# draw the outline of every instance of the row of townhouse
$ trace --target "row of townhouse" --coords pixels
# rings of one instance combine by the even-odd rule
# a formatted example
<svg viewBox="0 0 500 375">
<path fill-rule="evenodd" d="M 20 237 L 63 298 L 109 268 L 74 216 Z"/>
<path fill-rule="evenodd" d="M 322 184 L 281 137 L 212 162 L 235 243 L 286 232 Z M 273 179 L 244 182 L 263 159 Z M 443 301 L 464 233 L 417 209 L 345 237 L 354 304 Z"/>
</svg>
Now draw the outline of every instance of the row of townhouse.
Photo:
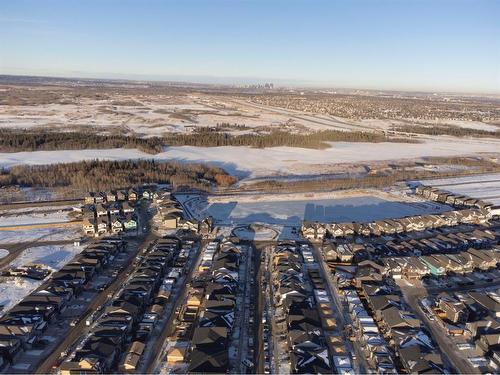
<svg viewBox="0 0 500 375">
<path fill-rule="evenodd" d="M 438 349 L 427 332 L 424 323 L 412 312 L 408 308 L 401 297 L 401 290 L 395 285 L 387 283 L 382 273 L 382 268 L 372 264 L 365 264 L 370 270 L 370 277 L 363 277 L 366 273 L 362 272 L 358 273 L 361 277 L 355 284 L 357 288 L 356 293 L 351 299 L 356 302 L 352 314 L 364 317 L 357 319 L 369 325 L 365 328 L 359 324 L 358 335 L 367 335 L 367 338 L 359 338 L 363 342 L 370 342 L 371 335 L 375 336 L 375 346 L 381 341 L 379 336 L 383 337 L 388 346 L 379 352 L 389 354 L 397 359 L 394 363 L 398 364 L 397 372 L 403 372 L 411 374 L 430 373 L 444 373 L 443 360 Z M 368 311 L 368 319 L 364 313 Z M 389 353 L 384 350 L 389 347 Z"/>
<path fill-rule="evenodd" d="M 428 312 L 434 315 L 449 335 L 459 335 L 467 339 L 462 349 L 473 366 L 478 368 L 482 373 L 493 372 L 498 372 L 500 367 L 500 291 L 497 287 L 496 289 L 478 290 L 455 292 L 444 292 L 427 300 Z"/>
<path fill-rule="evenodd" d="M 190 347 L 188 373 L 227 373 L 229 366 L 229 354 L 234 328 L 238 296 L 243 287 L 239 282 L 239 271 L 242 258 L 241 249 L 229 241 L 223 241 L 217 248 L 211 260 L 211 266 L 209 271 L 205 271 L 208 275 L 204 288 L 204 303 L 197 320 L 190 343 Z M 207 260 L 212 252 L 205 252 Z"/>
<path fill-rule="evenodd" d="M 59 370 L 62 375 L 89 373 L 108 373 L 113 372 L 117 369 L 121 372 L 135 371 L 145 347 L 146 342 L 170 297 L 163 292 L 162 286 L 172 278 L 176 281 L 178 277 L 177 273 L 184 272 L 184 268 L 174 268 L 175 262 L 181 248 L 181 241 L 175 237 L 156 240 L 149 248 L 125 283 L 98 315 L 97 319 L 93 322 L 88 322 L 91 326 L 90 331 L 82 340 L 68 359 L 61 363 Z"/>
<path fill-rule="evenodd" d="M 320 241 L 328 236 L 334 238 L 343 238 L 353 236 L 362 236 L 366 237 L 373 236 L 391 235 L 409 232 L 422 231 L 427 229 L 458 225 L 463 224 L 485 224 L 491 217 L 491 211 L 485 208 L 470 208 L 466 209 L 449 211 L 438 214 L 428 215 L 421 215 L 411 216 L 395 219 L 378 220 L 373 222 L 363 223 L 350 222 L 346 223 L 324 223 L 304 221 L 301 228 L 301 232 L 304 237 L 313 241 Z"/>
<path fill-rule="evenodd" d="M 434 254 L 417 257 L 413 256 L 401 257 L 389 257 L 381 259 L 386 268 L 386 272 L 396 279 L 404 278 L 408 280 L 419 279 L 428 276 L 442 276 L 448 274 L 464 274 L 469 273 L 475 270 L 488 270 L 497 267 L 500 262 L 500 248 L 496 246 L 490 249 L 483 249 L 479 250 L 473 248 L 453 254 Z"/>
<path fill-rule="evenodd" d="M 87 246 L 84 250 L 58 271 L 51 274 L 48 280 L 40 287 L 30 294 L 0 318 L 0 341 L 2 348 L 1 355 L 7 359 L 3 363 L 13 365 L 16 361 L 16 354 L 35 345 L 50 325 L 66 308 L 71 300 L 80 293 L 81 289 L 97 274 L 120 252 L 125 249 L 125 244 L 121 239 L 108 238 Z"/>
<path fill-rule="evenodd" d="M 274 250 L 272 258 L 272 294 L 275 310 L 275 327 L 273 333 L 275 340 L 279 337 L 286 338 L 286 343 L 291 373 L 331 373 L 333 368 L 332 355 L 329 351 L 329 345 L 325 337 L 323 327 L 333 328 L 334 322 L 331 311 L 325 305 L 320 314 L 316 302 L 320 301 L 326 305 L 329 301 L 324 288 L 324 284 L 318 280 L 320 274 L 309 268 L 309 275 L 303 270 L 304 263 L 303 252 L 308 258 L 310 251 L 307 247 L 299 249 L 294 243 L 279 243 Z M 340 373 L 347 373 L 352 372 L 352 366 L 348 357 L 346 361 L 338 361 L 339 366 L 336 370 Z M 316 280 L 314 289 L 309 280 L 309 276 Z M 330 348 L 336 347 L 331 343 Z M 346 356 L 338 355 L 338 358 Z"/>
<path fill-rule="evenodd" d="M 415 189 L 415 193 L 429 200 L 452 206 L 456 208 L 474 207 L 482 209 L 490 209 L 492 206 L 492 204 L 483 200 L 474 198 L 464 195 L 459 195 L 437 188 L 430 186 L 422 185 L 418 185 Z"/>
<path fill-rule="evenodd" d="M 386 257 L 403 256 L 417 256 L 448 253 L 456 253 L 460 251 L 464 251 L 469 248 L 482 249 L 488 249 L 498 244 L 500 238 L 500 234 L 499 230 L 479 229 L 472 228 L 468 230 L 454 233 L 442 228 L 441 229 L 429 230 L 424 233 L 426 237 L 414 238 L 407 236 L 399 236 L 391 238 L 390 241 L 365 244 L 348 243 L 339 245 L 328 241 L 323 244 L 323 251 L 333 260 L 335 259 L 340 262 L 346 262 L 359 261 L 365 259 L 378 259 Z"/>
<path fill-rule="evenodd" d="M 353 324 L 353 331 L 355 338 L 363 349 L 363 353 L 371 371 L 378 374 L 393 374 L 397 373 L 393 360 L 386 341 L 381 334 L 377 325 L 372 317 L 368 313 L 363 304 L 357 291 L 353 289 L 345 290 L 345 298 Z"/>
<path fill-rule="evenodd" d="M 90 204 L 109 203 L 113 202 L 136 201 L 143 199 L 151 200 L 159 196 L 155 188 L 140 187 L 142 188 L 135 188 L 120 190 L 113 190 L 106 192 L 90 192 L 85 196 L 84 200 L 85 204 Z"/>
</svg>

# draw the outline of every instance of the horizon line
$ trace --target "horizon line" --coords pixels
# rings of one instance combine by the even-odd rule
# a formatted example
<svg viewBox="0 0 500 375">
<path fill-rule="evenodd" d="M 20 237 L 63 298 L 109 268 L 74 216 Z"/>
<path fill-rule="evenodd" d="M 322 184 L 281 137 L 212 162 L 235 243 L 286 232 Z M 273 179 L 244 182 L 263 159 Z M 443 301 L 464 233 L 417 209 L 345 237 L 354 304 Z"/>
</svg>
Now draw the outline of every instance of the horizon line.
<svg viewBox="0 0 500 375">
<path fill-rule="evenodd" d="M 117 73 L 97 73 L 95 75 L 84 72 L 65 75 L 53 74 L 49 73 L 45 74 L 16 73 L 12 74 L 0 72 L 0 77 L 25 77 L 55 79 L 98 81 L 115 81 L 145 83 L 161 83 L 203 85 L 212 86 L 221 86 L 237 88 L 243 86 L 271 83 L 277 88 L 286 89 L 288 88 L 312 90 L 336 90 L 397 92 L 412 93 L 435 94 L 445 94 L 479 96 L 489 96 L 500 97 L 500 91 L 458 91 L 433 89 L 435 90 L 419 89 L 385 88 L 353 87 L 340 87 L 329 84 L 322 85 L 316 82 L 308 81 L 303 81 L 296 79 L 245 77 L 202 75 L 182 75 L 178 74 L 166 75 L 150 75 L 133 73 L 129 74 Z M 229 80 L 228 82 L 217 82 L 218 79 L 222 81 Z M 201 79 L 201 81 L 196 81 L 196 78 Z M 281 84 L 276 85 L 277 82 Z"/>
</svg>

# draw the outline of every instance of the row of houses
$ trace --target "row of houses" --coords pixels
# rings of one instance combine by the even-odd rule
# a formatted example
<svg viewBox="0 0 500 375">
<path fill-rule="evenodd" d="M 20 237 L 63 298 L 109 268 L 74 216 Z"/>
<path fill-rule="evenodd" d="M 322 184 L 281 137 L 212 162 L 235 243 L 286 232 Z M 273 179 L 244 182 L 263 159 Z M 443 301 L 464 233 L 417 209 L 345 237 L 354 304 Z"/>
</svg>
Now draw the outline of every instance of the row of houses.
<svg viewBox="0 0 500 375">
<path fill-rule="evenodd" d="M 211 234 L 214 228 L 214 220 L 210 216 L 202 220 L 197 220 L 187 217 L 186 216 L 181 204 L 167 192 L 163 193 L 160 193 L 159 198 L 155 200 L 158 208 L 155 218 L 155 222 L 159 229 L 166 230 L 173 230 L 182 229 L 199 233 L 203 235 L 207 235 Z"/>
<path fill-rule="evenodd" d="M 157 192 L 155 187 L 151 188 L 145 187 L 139 188 L 134 188 L 119 190 L 114 190 L 106 192 L 89 192 L 84 198 L 85 204 L 94 204 L 116 202 L 133 201 L 137 201 L 143 199 L 152 200 L 157 196 Z"/>
<path fill-rule="evenodd" d="M 166 359 L 168 366 L 177 366 L 177 371 L 197 373 L 226 373 L 229 365 L 229 347 L 234 324 L 237 296 L 239 289 L 239 268 L 241 253 L 240 249 L 230 242 L 225 240 L 222 244 L 217 241 L 211 241 L 202 251 L 201 255 L 204 261 L 210 261 L 209 269 L 197 270 L 191 281 L 185 302 L 179 309 L 174 321 L 175 329 L 173 335 L 168 338 L 168 346 Z"/>
<path fill-rule="evenodd" d="M 425 305 L 428 313 L 433 315 L 449 335 L 458 335 L 467 339 L 466 346 L 462 345 L 461 349 L 473 366 L 478 368 L 483 373 L 500 371 L 500 289 L 485 289 L 460 292 L 444 292 L 427 299 Z"/>
<path fill-rule="evenodd" d="M 380 268 L 369 263 L 360 266 L 367 269 L 357 271 L 356 289 L 348 290 L 345 293 L 350 314 L 357 325 L 357 339 L 364 345 L 365 355 L 369 358 L 375 355 L 381 355 L 382 363 L 386 365 L 390 372 L 394 371 L 388 363 L 393 363 L 398 373 L 403 372 L 411 374 L 434 373 L 444 373 L 443 360 L 424 324 L 407 306 L 401 296 L 401 292 L 396 285 L 389 285 L 379 272 Z M 388 373 L 384 371 L 376 371 L 380 373 Z M 392 356 L 392 362 L 388 358 Z M 382 343 L 381 347 L 377 346 Z"/>
<path fill-rule="evenodd" d="M 449 211 L 438 214 L 409 216 L 404 218 L 380 220 L 366 223 L 358 223 L 354 222 L 342 223 L 321 223 L 308 221 L 304 221 L 301 228 L 302 235 L 307 239 L 314 241 L 322 241 L 325 237 L 342 238 L 353 236 L 362 236 L 367 237 L 374 236 L 391 235 L 408 232 L 421 231 L 428 229 L 465 224 L 482 224 L 487 223 L 492 216 L 490 210 L 483 208 L 470 208 L 468 209 Z"/>
<path fill-rule="evenodd" d="M 125 249 L 125 244 L 121 239 L 110 238 L 88 245 L 84 250 L 58 271 L 53 273 L 47 281 L 39 288 L 30 294 L 0 318 L 0 354 L 4 359 L 5 364 L 15 364 L 16 354 L 21 350 L 31 349 L 35 345 L 50 326 L 80 292 L 83 287 L 89 283 L 92 278 L 108 265 L 117 254 Z"/>
<path fill-rule="evenodd" d="M 148 338 L 162 314 L 164 307 L 169 301 L 170 294 L 168 285 L 175 284 L 180 276 L 184 271 L 184 267 L 175 267 L 177 258 L 181 250 L 181 241 L 175 237 L 156 240 L 140 260 L 132 273 L 110 302 L 103 307 L 102 311 L 97 312 L 98 318 L 93 322 L 88 322 L 91 326 L 90 331 L 83 339 L 71 355 L 59 367 L 60 373 L 64 375 L 87 373 L 108 373 L 113 372 L 117 369 L 121 372 L 135 371 L 142 355 Z"/>
<path fill-rule="evenodd" d="M 239 271 L 242 254 L 240 249 L 229 241 L 225 241 L 220 244 L 213 257 L 210 270 L 210 275 L 204 289 L 204 301 L 198 317 L 198 323 L 194 329 L 193 337 L 190 343 L 188 373 L 224 373 L 228 371 L 229 365 L 229 349 L 231 345 L 234 328 L 237 297 L 242 287 L 239 282 Z"/>
<path fill-rule="evenodd" d="M 167 366 L 180 366 L 187 369 L 187 360 L 190 344 L 193 337 L 196 322 L 200 311 L 201 305 L 204 299 L 206 284 L 210 281 L 209 268 L 201 273 L 198 269 L 188 286 L 188 294 L 183 305 L 176 311 L 176 316 L 174 322 L 174 333 L 168 338 L 167 361 Z M 219 246 L 219 242 L 213 241 L 202 249 L 201 255 L 204 259 L 212 261 L 213 257 Z"/>
<path fill-rule="evenodd" d="M 477 250 L 473 248 L 453 254 L 435 254 L 417 257 L 413 256 L 405 257 L 389 257 L 381 259 L 387 273 L 396 279 L 404 278 L 408 280 L 420 279 L 427 276 L 442 276 L 448 274 L 464 274 L 469 273 L 475 270 L 488 270 L 497 267 L 500 262 L 500 248 L 496 245 L 494 248 Z"/>
<path fill-rule="evenodd" d="M 280 336 L 286 338 L 286 350 L 289 355 L 290 368 L 292 373 L 311 373 L 320 374 L 333 372 L 332 354 L 329 350 L 323 327 L 333 328 L 335 324 L 332 311 L 328 304 L 329 300 L 318 272 L 312 272 L 311 276 L 316 280 L 318 289 L 313 288 L 306 272 L 304 272 L 303 265 L 304 260 L 300 250 L 294 243 L 279 243 L 275 248 L 271 259 L 272 265 L 272 296 L 274 308 L 275 338 Z M 342 373 L 352 372 L 352 367 L 349 357 L 345 356 L 345 350 L 336 350 L 333 360 L 339 367 L 335 369 Z M 332 348 L 341 346 L 337 335 L 337 340 L 333 339 L 328 341 Z M 316 299 L 321 299 L 324 305 L 320 316 L 316 303 Z"/>
<path fill-rule="evenodd" d="M 347 302 L 348 308 L 352 323 L 354 338 L 360 344 L 367 363 L 371 371 L 378 374 L 393 374 L 397 373 L 388 345 L 373 318 L 367 311 L 363 305 L 357 291 L 353 289 L 350 289 L 345 292 L 345 298 Z"/>
<path fill-rule="evenodd" d="M 472 248 L 478 249 L 489 248 L 499 243 L 499 233 L 495 230 L 473 228 L 466 231 L 453 233 L 445 228 L 438 228 L 440 229 L 428 230 L 425 237 L 415 238 L 404 236 L 391 237 L 390 241 L 384 242 L 362 243 L 355 243 L 355 242 L 339 244 L 334 241 L 327 240 L 323 243 L 322 250 L 325 257 L 328 262 L 350 263 L 357 262 L 367 259 L 374 260 L 387 257 L 402 256 L 418 256 L 434 254 L 455 253 Z"/>
<path fill-rule="evenodd" d="M 91 236 L 98 236 L 110 233 L 120 233 L 128 230 L 128 232 L 137 230 L 138 226 L 138 217 L 136 213 L 136 208 L 134 204 L 130 202 L 112 202 L 110 203 L 100 203 L 88 205 L 85 205 L 82 209 L 83 216 L 82 227 L 85 234 Z"/>
<path fill-rule="evenodd" d="M 418 185 L 415 189 L 415 193 L 429 200 L 448 205 L 458 208 L 475 207 L 481 209 L 490 209 L 492 206 L 492 204 L 483 200 L 474 198 L 464 195 L 459 195 L 437 188 L 430 186 L 422 185 Z"/>
</svg>

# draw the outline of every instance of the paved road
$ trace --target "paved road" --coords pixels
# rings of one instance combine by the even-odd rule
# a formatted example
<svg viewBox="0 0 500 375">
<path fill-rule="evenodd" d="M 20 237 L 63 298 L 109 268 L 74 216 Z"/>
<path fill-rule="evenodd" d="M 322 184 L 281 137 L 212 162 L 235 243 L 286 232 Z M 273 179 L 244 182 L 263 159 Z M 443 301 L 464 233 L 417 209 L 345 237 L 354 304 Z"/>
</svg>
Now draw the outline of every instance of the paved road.
<svg viewBox="0 0 500 375">
<path fill-rule="evenodd" d="M 430 331 L 433 339 L 437 344 L 443 355 L 446 364 L 452 369 L 454 373 L 469 374 L 479 374 L 478 370 L 471 365 L 462 355 L 454 343 L 441 327 L 439 327 L 436 321 L 430 321 L 427 316 L 422 310 L 418 302 L 427 296 L 427 293 L 424 288 L 400 285 L 405 300 L 411 308 L 426 325 Z"/>
<path fill-rule="evenodd" d="M 74 198 L 72 199 L 51 200 L 35 201 L 9 202 L 0 203 L 0 210 L 7 209 L 13 209 L 25 207 L 31 207 L 54 206 L 63 205 L 80 204 L 83 202 L 83 198 Z"/>
<path fill-rule="evenodd" d="M 134 262 L 138 255 L 143 255 L 151 242 L 159 237 L 148 230 L 147 235 L 142 235 L 129 241 L 136 244 L 129 253 L 126 263 L 120 272 L 110 285 L 105 290 L 100 292 L 90 303 L 86 311 L 82 315 L 78 323 L 72 327 L 68 326 L 68 333 L 63 337 L 56 337 L 59 341 L 52 351 L 39 363 L 34 366 L 37 369 L 35 373 L 41 374 L 48 373 L 52 371 L 53 366 L 57 364 L 60 358 L 60 353 L 65 351 L 81 338 L 88 328 L 85 324 L 86 317 L 94 312 L 109 300 L 108 296 L 116 293 L 122 286 L 124 282 L 136 265 Z M 145 224 L 146 227 L 149 227 L 149 219 L 147 211 L 147 206 L 140 211 L 140 222 Z"/>
<path fill-rule="evenodd" d="M 91 302 L 79 322 L 74 327 L 70 327 L 65 337 L 61 337 L 58 344 L 37 367 L 36 373 L 41 374 L 50 373 L 52 368 L 58 361 L 60 357 L 60 353 L 68 349 L 77 341 L 81 338 L 88 329 L 85 323 L 86 317 L 90 315 L 109 300 L 109 295 L 113 295 L 122 287 L 124 282 L 135 266 L 134 261 L 138 255 L 142 255 L 151 241 L 157 237 L 152 233 L 141 239 L 139 245 L 130 252 L 125 266 L 114 280 L 105 290 L 100 292 Z"/>
<path fill-rule="evenodd" d="M 341 302 L 335 285 L 332 279 L 330 270 L 323 257 L 320 248 L 315 244 L 311 244 L 318 263 L 320 267 L 320 271 L 324 280 L 326 281 L 329 289 L 329 293 L 336 308 L 335 314 L 338 322 L 340 322 L 338 330 L 343 334 L 347 325 L 352 327 L 352 321 L 349 315 L 345 313 L 345 309 Z M 345 342 L 348 350 L 355 353 L 357 357 L 353 364 L 356 373 L 367 373 L 368 365 L 366 361 L 365 356 L 358 344 L 353 342 L 352 346 L 350 342 L 347 338 Z"/>
<path fill-rule="evenodd" d="M 191 259 L 188 272 L 180 289 L 176 295 L 172 296 L 172 300 L 175 301 L 172 307 L 168 313 L 168 318 L 160 335 L 157 339 L 154 347 L 155 349 L 148 359 L 147 358 L 143 367 L 145 373 L 158 373 L 160 368 L 164 361 L 166 355 L 167 345 L 167 339 L 175 329 L 173 322 L 175 318 L 175 312 L 179 306 L 183 304 L 187 296 L 187 285 L 192 278 L 200 263 L 201 259 L 200 255 L 203 248 L 208 242 L 208 240 L 202 240 L 197 246 L 196 253 Z"/>
<path fill-rule="evenodd" d="M 288 109 L 253 103 L 247 101 L 229 100 L 229 101 L 239 105 L 243 105 L 262 110 L 283 115 L 303 121 L 322 126 L 321 128 L 328 127 L 339 130 L 349 130 L 353 131 L 366 130 L 375 131 L 374 127 L 365 126 L 357 124 L 353 124 L 343 121 L 337 119 L 332 116 L 329 118 L 325 118 L 326 115 L 319 116 L 317 114 Z"/>
</svg>

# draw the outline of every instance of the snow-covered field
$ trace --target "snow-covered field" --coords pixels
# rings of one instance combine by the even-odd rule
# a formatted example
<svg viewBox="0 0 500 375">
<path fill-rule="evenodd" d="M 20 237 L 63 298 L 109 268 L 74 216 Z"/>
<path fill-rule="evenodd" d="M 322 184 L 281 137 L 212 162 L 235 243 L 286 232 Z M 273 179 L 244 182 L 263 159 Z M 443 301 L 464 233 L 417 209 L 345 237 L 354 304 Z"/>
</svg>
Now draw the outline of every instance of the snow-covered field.
<svg viewBox="0 0 500 375">
<path fill-rule="evenodd" d="M 13 230 L 0 230 L 0 244 L 11 244 L 25 242 L 29 242 L 41 240 L 46 241 L 75 240 L 81 236 L 81 232 L 79 227 L 72 228 L 68 227 L 60 228 L 52 227 L 54 228 L 31 228 L 25 229 L 25 228 Z"/>
<path fill-rule="evenodd" d="M 500 205 L 500 173 L 491 174 L 453 178 L 429 180 L 422 181 L 425 185 L 435 186 L 440 188 L 457 194 L 466 195 L 476 198 L 482 198 L 496 205 Z"/>
<path fill-rule="evenodd" d="M 363 143 L 341 142 L 332 143 L 332 148 L 320 150 L 286 147 L 280 147 L 261 149 L 246 147 L 197 147 L 191 146 L 169 147 L 163 152 L 155 155 L 147 154 L 135 149 L 120 149 L 22 152 L 16 153 L 0 153 L 0 167 L 9 167 L 21 164 L 28 164 L 33 165 L 66 162 L 95 159 L 119 160 L 141 158 L 165 161 L 173 160 L 185 162 L 208 162 L 224 168 L 230 173 L 242 177 L 258 177 L 283 174 L 316 174 L 329 172 L 332 167 L 341 163 L 357 163 L 373 161 L 408 159 L 413 159 L 426 156 L 446 156 L 469 155 L 480 153 L 497 153 L 500 148 L 500 140 L 486 139 L 462 139 L 458 148 L 456 139 L 443 137 L 436 140 L 427 139 L 424 143 L 414 144 L 382 143 Z"/>
<path fill-rule="evenodd" d="M 25 249 L 10 265 L 17 267 L 30 264 L 42 264 L 48 267 L 54 271 L 58 270 L 71 260 L 74 256 L 82 251 L 84 247 L 76 247 L 72 245 L 56 245 L 54 246 L 42 246 Z M 2 277 L 0 283 L 0 305 L 4 306 L 3 312 L 5 312 L 42 284 L 44 280 L 31 280 L 26 278 L 14 277 Z"/>
</svg>

